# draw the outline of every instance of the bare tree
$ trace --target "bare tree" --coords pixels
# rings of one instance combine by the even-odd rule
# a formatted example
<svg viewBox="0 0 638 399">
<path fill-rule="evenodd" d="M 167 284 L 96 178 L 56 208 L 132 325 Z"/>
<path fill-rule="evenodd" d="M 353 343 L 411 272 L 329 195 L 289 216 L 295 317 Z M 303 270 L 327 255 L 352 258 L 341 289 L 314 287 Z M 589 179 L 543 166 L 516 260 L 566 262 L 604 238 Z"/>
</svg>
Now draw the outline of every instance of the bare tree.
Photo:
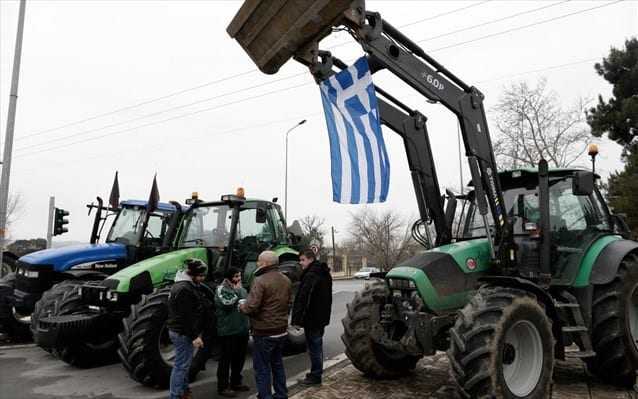
<svg viewBox="0 0 638 399">
<path fill-rule="evenodd" d="M 9 227 L 19 219 L 22 214 L 23 210 L 23 202 L 22 197 L 20 193 L 14 193 L 9 195 L 8 199 L 7 210 L 7 227 Z"/>
<path fill-rule="evenodd" d="M 588 143 L 591 139 L 590 129 L 586 122 L 585 113 L 587 101 L 581 99 L 571 107 L 563 109 L 555 92 L 548 90 L 546 78 L 541 78 L 535 87 L 531 87 L 525 82 L 516 83 L 506 88 L 493 110 L 496 115 L 495 120 L 498 134 L 493 146 L 500 168 L 535 167 L 541 158 L 545 158 L 552 167 L 566 167 L 574 163 L 584 152 Z"/>
<path fill-rule="evenodd" d="M 325 219 L 314 215 L 306 216 L 300 220 L 301 225 L 304 235 L 304 244 L 308 245 L 314 241 L 318 241 L 320 247 L 323 248 L 325 233 L 324 227 Z"/>
<path fill-rule="evenodd" d="M 412 255 L 419 247 L 412 238 L 410 232 L 410 225 L 396 212 L 389 210 L 382 213 L 376 213 L 369 208 L 365 208 L 358 212 L 351 214 L 351 221 L 348 229 L 351 236 L 349 242 L 353 244 L 366 255 L 372 264 L 386 270 Z"/>
</svg>

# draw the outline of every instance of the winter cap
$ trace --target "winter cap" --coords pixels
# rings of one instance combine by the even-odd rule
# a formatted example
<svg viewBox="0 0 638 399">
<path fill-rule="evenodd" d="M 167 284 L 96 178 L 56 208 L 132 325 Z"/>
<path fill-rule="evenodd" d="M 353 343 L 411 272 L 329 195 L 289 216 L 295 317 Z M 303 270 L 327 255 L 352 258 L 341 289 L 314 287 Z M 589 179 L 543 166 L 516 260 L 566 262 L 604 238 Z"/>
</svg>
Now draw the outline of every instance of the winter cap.
<svg viewBox="0 0 638 399">
<path fill-rule="evenodd" d="M 189 275 L 194 277 L 197 276 L 205 275 L 207 270 L 206 264 L 202 261 L 198 259 L 188 259 L 185 261 L 186 271 Z"/>
</svg>

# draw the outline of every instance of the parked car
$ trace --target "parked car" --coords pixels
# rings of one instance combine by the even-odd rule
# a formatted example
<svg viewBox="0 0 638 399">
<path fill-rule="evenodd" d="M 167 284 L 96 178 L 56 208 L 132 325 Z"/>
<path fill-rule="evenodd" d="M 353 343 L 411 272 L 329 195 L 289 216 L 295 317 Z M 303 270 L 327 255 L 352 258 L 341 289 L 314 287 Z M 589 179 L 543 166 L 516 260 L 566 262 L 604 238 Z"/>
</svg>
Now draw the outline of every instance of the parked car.
<svg viewBox="0 0 638 399">
<path fill-rule="evenodd" d="M 370 279 L 370 274 L 372 273 L 376 273 L 380 272 L 380 269 L 373 267 L 364 267 L 354 274 L 354 278 L 357 279 Z"/>
</svg>

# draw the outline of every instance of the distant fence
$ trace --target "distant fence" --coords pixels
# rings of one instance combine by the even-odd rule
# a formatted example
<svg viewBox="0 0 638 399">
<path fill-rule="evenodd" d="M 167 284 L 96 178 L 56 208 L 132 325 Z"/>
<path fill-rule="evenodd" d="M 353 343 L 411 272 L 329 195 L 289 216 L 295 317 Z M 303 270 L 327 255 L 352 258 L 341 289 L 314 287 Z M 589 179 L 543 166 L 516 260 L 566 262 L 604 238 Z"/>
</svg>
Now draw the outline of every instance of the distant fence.
<svg viewBox="0 0 638 399">
<path fill-rule="evenodd" d="M 365 256 L 355 255 L 343 255 L 333 258 L 332 254 L 329 254 L 326 258 L 326 262 L 330 268 L 333 277 L 349 277 L 364 267 L 367 267 L 367 259 Z"/>
</svg>

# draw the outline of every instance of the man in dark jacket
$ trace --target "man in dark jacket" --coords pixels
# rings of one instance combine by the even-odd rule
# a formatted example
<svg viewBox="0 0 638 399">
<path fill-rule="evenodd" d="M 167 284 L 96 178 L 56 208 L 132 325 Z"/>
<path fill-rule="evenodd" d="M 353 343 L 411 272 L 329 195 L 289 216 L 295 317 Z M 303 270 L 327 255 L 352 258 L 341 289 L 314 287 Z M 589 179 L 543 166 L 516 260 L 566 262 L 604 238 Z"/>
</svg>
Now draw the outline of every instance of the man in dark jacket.
<svg viewBox="0 0 638 399">
<path fill-rule="evenodd" d="M 303 326 L 312 369 L 300 383 L 307 385 L 317 385 L 322 383 L 323 360 L 322 340 L 325 328 L 330 322 L 332 299 L 332 278 L 329 269 L 326 264 L 318 261 L 314 252 L 307 248 L 300 254 L 300 263 L 303 269 L 293 308 L 291 325 L 296 326 Z"/>
<path fill-rule="evenodd" d="M 292 298 L 291 282 L 284 274 L 279 271 L 277 255 L 271 251 L 264 251 L 259 255 L 257 264 L 258 268 L 248 296 L 246 302 L 240 305 L 240 311 L 250 316 L 253 339 L 253 364 L 258 394 L 258 399 L 287 399 L 286 379 L 283 361 L 283 347 L 287 338 L 289 305 Z M 274 395 L 270 389 L 274 387 Z"/>
<path fill-rule="evenodd" d="M 194 348 L 203 348 L 203 342 L 200 334 L 202 327 L 202 319 L 204 315 L 204 301 L 197 287 L 205 278 L 207 268 L 205 263 L 197 259 L 187 259 L 185 263 L 185 269 L 178 272 L 175 278 L 175 284 L 172 286 L 168 301 L 168 315 L 167 326 L 169 330 L 169 336 L 174 345 L 176 354 L 170 380 L 170 399 L 187 399 L 191 397 L 188 385 L 188 378 L 189 370 L 192 360 Z"/>
</svg>

